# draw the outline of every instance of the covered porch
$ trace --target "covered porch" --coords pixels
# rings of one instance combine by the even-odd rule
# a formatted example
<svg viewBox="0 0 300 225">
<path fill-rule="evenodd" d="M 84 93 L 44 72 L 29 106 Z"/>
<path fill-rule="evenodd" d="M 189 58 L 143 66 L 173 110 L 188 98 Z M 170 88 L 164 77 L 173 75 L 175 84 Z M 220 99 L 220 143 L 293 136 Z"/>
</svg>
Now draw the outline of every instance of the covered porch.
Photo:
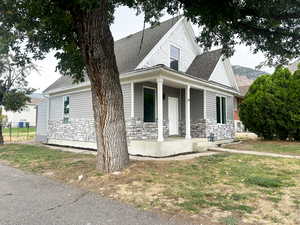
<svg viewBox="0 0 300 225">
<path fill-rule="evenodd" d="M 232 103 L 232 93 L 227 89 L 202 80 L 193 78 L 183 73 L 172 70 L 161 65 L 156 66 L 158 67 L 142 69 L 133 73 L 121 77 L 121 82 L 125 88 L 123 94 L 128 101 L 124 103 L 125 107 L 125 111 L 127 135 L 129 140 L 129 153 L 133 155 L 142 155 L 147 156 L 162 157 L 190 152 L 205 150 L 216 143 L 208 142 L 208 137 L 213 133 L 216 141 L 226 141 L 231 140 L 234 135 L 232 122 L 233 118 Z M 222 97 L 222 104 L 220 100 Z"/>
<path fill-rule="evenodd" d="M 206 102 L 206 90 L 192 86 L 188 84 L 159 75 L 151 78 L 130 82 L 130 94 L 131 98 L 130 105 L 130 118 L 127 122 L 127 132 L 130 140 L 148 140 L 162 142 L 169 140 L 170 137 L 182 140 L 182 139 L 189 140 L 193 138 L 201 138 L 202 141 L 208 137 L 205 131 L 205 126 L 206 112 L 205 108 Z"/>
</svg>

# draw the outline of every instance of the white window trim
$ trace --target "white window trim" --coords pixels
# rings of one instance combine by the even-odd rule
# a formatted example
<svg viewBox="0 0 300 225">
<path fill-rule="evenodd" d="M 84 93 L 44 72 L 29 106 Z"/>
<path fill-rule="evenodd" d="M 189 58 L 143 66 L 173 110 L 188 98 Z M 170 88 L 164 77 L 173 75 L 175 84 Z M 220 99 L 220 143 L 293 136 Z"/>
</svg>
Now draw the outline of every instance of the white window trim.
<svg viewBox="0 0 300 225">
<path fill-rule="evenodd" d="M 220 102 L 220 115 L 221 123 L 218 123 L 218 120 L 217 123 L 218 124 L 222 124 L 226 125 L 227 123 L 227 97 L 223 95 L 216 95 L 216 99 L 218 97 L 220 97 L 221 101 Z M 222 109 L 223 107 L 222 98 L 226 99 L 225 100 L 225 123 L 223 123 L 223 114 Z M 216 108 L 216 121 L 217 119 L 217 106 Z M 217 102 L 216 103 L 217 105 Z"/>
<path fill-rule="evenodd" d="M 147 85 L 143 85 L 143 92 L 142 96 L 143 102 L 142 108 L 143 106 L 143 123 L 155 123 L 157 120 L 157 109 L 158 111 L 157 106 L 157 88 L 148 86 Z M 144 119 L 144 91 L 145 87 L 146 89 L 150 89 L 154 90 L 155 98 L 155 104 L 154 108 L 155 112 L 155 116 L 154 120 L 156 121 L 152 122 L 145 122 Z"/>
<path fill-rule="evenodd" d="M 169 53 L 169 65 L 172 70 L 171 65 L 171 58 L 174 59 L 176 58 L 171 57 L 171 48 L 173 47 L 179 49 L 179 53 L 178 66 L 178 71 L 180 71 L 181 67 L 181 60 L 182 50 L 178 45 L 171 43 L 170 42 Z"/>
</svg>

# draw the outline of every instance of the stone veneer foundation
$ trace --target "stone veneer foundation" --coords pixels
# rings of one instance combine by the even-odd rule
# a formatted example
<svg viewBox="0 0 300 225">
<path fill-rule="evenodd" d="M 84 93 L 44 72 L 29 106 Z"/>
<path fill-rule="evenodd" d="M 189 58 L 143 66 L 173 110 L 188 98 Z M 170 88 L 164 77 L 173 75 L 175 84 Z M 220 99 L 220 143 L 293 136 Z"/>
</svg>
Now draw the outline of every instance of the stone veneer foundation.
<svg viewBox="0 0 300 225">
<path fill-rule="evenodd" d="M 94 123 L 94 119 L 70 119 L 69 123 L 65 123 L 61 120 L 55 121 L 49 121 L 48 132 L 48 139 L 65 140 L 71 141 L 90 142 L 96 142 Z M 217 124 L 216 121 L 211 121 L 203 119 L 198 119 L 200 120 L 191 121 L 191 134 L 192 138 L 206 138 L 212 133 L 214 134 L 215 140 L 231 139 L 234 138 L 234 121 L 227 121 L 227 124 Z M 136 119 L 131 119 L 126 121 L 127 135 L 129 140 L 150 140 L 157 139 L 157 122 L 149 123 L 144 123 L 143 121 Z M 185 137 L 185 122 L 181 121 L 179 123 L 179 136 Z M 164 121 L 164 136 L 165 138 L 169 136 L 168 121 Z"/>
</svg>

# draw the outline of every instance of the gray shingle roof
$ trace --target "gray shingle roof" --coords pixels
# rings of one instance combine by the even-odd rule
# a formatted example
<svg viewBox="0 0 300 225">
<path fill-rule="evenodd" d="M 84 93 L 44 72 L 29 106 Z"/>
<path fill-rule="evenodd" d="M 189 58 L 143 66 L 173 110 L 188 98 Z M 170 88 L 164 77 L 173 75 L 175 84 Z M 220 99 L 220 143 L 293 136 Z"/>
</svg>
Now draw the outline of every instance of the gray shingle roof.
<svg viewBox="0 0 300 225">
<path fill-rule="evenodd" d="M 203 54 L 196 56 L 186 72 L 186 73 L 195 77 L 200 78 L 205 80 L 209 80 L 210 76 L 212 73 L 220 58 L 222 54 L 222 49 L 212 51 L 203 53 Z"/>
<path fill-rule="evenodd" d="M 128 72 L 133 71 L 138 65 L 149 53 L 154 47 L 162 38 L 173 26 L 183 16 L 179 16 L 170 19 L 159 24 L 155 26 L 148 28 L 144 30 L 144 38 L 143 35 L 143 31 L 137 32 L 119 40 L 114 43 L 115 53 L 118 67 L 120 74 Z M 47 92 L 54 89 L 67 88 L 72 86 L 72 78 L 66 76 L 62 76 L 47 88 L 43 92 Z M 140 44 L 143 37 L 142 45 Z"/>
</svg>

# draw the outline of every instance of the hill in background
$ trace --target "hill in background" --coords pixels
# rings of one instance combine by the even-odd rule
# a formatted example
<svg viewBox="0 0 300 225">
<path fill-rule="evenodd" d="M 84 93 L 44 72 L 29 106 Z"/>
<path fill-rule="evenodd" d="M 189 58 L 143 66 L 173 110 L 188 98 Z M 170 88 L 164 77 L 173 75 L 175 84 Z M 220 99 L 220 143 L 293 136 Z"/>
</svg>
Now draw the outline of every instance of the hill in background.
<svg viewBox="0 0 300 225">
<path fill-rule="evenodd" d="M 233 71 L 236 77 L 237 83 L 239 87 L 246 86 L 250 86 L 253 82 L 254 80 L 260 76 L 268 73 L 264 71 L 257 70 L 247 67 L 237 65 L 233 65 L 235 66 L 232 66 Z"/>
</svg>

